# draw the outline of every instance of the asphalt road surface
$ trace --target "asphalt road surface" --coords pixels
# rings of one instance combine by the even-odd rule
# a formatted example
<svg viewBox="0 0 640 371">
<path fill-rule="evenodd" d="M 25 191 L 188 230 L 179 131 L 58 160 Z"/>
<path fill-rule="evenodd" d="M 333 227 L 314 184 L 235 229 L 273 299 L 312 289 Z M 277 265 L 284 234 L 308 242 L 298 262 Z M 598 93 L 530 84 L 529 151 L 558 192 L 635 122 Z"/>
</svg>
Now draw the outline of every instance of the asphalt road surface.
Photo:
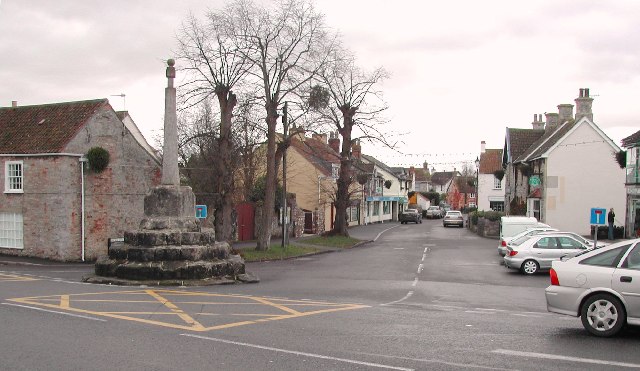
<svg viewBox="0 0 640 371">
<path fill-rule="evenodd" d="M 422 224 L 393 225 L 374 242 L 354 249 L 285 261 L 247 264 L 247 268 L 262 280 L 257 284 L 178 288 L 105 286 L 79 283 L 82 276 L 92 271 L 90 264 L 0 265 L 0 369 L 5 370 L 439 370 L 589 370 L 640 368 L 640 338 L 638 329 L 630 329 L 614 339 L 601 339 L 588 335 L 577 318 L 547 313 L 544 294 L 549 274 L 527 277 L 501 266 L 496 240 L 480 238 L 463 228 L 443 228 L 440 220 L 424 220 Z"/>
</svg>

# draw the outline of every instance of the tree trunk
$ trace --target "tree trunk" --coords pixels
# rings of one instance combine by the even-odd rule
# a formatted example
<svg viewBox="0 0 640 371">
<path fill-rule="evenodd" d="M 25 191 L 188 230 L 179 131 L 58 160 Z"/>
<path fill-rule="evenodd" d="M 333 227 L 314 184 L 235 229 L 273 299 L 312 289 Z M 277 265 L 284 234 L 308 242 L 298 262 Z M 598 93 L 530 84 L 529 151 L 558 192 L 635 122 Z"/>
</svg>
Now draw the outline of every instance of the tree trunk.
<svg viewBox="0 0 640 371">
<path fill-rule="evenodd" d="M 336 212 L 334 222 L 334 226 L 330 234 L 335 235 L 349 236 L 347 228 L 347 210 L 350 200 L 349 198 L 350 194 L 349 189 L 351 182 L 351 170 L 352 166 L 351 151 L 351 139 L 353 124 L 353 120 L 356 110 L 352 108 L 341 109 L 343 116 L 343 126 L 339 130 L 342 137 L 342 144 L 339 177 L 337 183 L 337 190 L 335 206 Z"/>
<path fill-rule="evenodd" d="M 232 213 L 234 207 L 233 198 L 234 183 L 232 167 L 232 142 L 231 144 L 233 110 L 237 102 L 236 96 L 228 89 L 217 89 L 216 93 L 220 107 L 221 115 L 219 145 L 219 158 L 218 165 L 221 178 L 218 182 L 218 204 L 216 208 L 215 219 L 216 241 L 230 241 L 232 237 L 233 226 Z"/>
<path fill-rule="evenodd" d="M 275 159 L 276 149 L 276 127 L 278 114 L 277 113 L 277 104 L 272 101 L 266 104 L 267 112 L 267 143 L 266 164 L 265 195 L 263 211 L 261 223 L 263 227 L 260 231 L 258 238 L 256 250 L 260 250 L 264 251 L 269 250 L 272 230 L 272 221 L 274 213 L 275 204 L 276 182 L 276 163 Z"/>
</svg>

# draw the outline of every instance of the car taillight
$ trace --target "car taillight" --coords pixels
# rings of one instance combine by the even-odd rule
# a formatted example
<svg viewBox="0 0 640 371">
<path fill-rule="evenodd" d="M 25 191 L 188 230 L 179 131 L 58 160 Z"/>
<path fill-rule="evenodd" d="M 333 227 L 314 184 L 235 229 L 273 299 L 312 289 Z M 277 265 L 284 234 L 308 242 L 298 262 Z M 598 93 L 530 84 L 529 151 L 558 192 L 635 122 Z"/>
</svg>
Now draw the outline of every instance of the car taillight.
<svg viewBox="0 0 640 371">
<path fill-rule="evenodd" d="M 506 241 L 505 240 L 501 240 L 501 245 L 502 247 L 506 247 L 507 245 Z"/>
<path fill-rule="evenodd" d="M 510 250 L 508 254 L 510 255 L 508 256 L 513 256 L 517 255 L 518 252 L 514 250 Z"/>
<path fill-rule="evenodd" d="M 559 286 L 559 280 L 556 271 L 552 268 L 550 271 L 550 275 L 551 285 L 555 285 Z"/>
</svg>

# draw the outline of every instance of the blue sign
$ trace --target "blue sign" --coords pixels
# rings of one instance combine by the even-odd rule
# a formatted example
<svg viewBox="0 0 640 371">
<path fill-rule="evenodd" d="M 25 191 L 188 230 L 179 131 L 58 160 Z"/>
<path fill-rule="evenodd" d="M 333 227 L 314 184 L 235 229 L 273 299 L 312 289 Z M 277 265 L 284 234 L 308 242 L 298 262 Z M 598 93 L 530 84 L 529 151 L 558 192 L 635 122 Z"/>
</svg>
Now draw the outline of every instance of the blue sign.
<svg viewBox="0 0 640 371">
<path fill-rule="evenodd" d="M 590 219 L 590 224 L 593 225 L 606 225 L 606 209 L 604 208 L 591 208 Z"/>
<path fill-rule="evenodd" d="M 205 205 L 196 205 L 195 208 L 195 213 L 196 218 L 203 219 L 207 218 L 207 206 Z"/>
</svg>

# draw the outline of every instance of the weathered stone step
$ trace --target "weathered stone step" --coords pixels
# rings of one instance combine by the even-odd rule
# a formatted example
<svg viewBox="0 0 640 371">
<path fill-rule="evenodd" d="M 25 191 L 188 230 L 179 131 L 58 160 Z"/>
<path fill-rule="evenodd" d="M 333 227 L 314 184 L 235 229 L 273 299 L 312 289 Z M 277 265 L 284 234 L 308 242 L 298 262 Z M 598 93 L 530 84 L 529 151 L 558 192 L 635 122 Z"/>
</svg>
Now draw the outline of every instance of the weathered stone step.
<svg viewBox="0 0 640 371">
<path fill-rule="evenodd" d="M 217 277 L 217 278 L 224 277 L 235 280 L 237 276 L 245 273 L 244 264 L 240 257 L 235 255 L 226 260 L 206 261 L 155 261 L 149 262 L 127 261 L 121 261 L 110 259 L 98 261 L 95 266 L 95 272 L 97 276 L 114 277 L 131 280 L 199 280 Z"/>
</svg>

